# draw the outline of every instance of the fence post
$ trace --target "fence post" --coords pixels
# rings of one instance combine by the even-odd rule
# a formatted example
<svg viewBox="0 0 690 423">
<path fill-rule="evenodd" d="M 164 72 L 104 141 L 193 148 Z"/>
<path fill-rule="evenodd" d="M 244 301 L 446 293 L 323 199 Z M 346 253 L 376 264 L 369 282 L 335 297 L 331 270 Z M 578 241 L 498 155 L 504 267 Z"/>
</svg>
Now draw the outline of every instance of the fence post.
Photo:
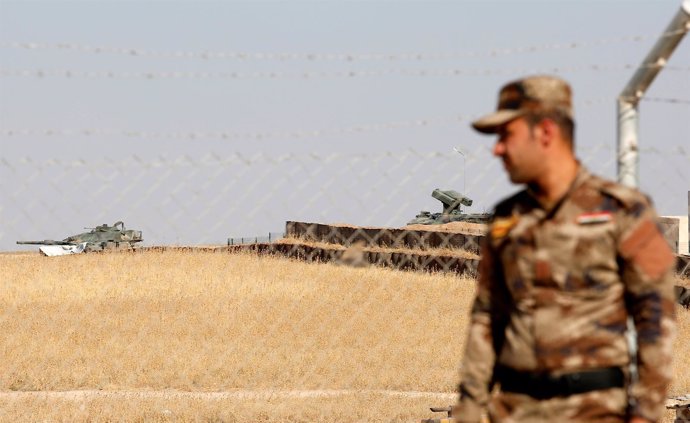
<svg viewBox="0 0 690 423">
<path fill-rule="evenodd" d="M 674 18 L 618 97 L 618 154 L 617 158 L 618 172 L 618 181 L 626 186 L 639 187 L 639 175 L 638 164 L 639 160 L 638 135 L 638 105 L 640 100 L 657 75 L 667 63 L 673 52 L 690 28 L 690 0 L 684 0 Z"/>
</svg>

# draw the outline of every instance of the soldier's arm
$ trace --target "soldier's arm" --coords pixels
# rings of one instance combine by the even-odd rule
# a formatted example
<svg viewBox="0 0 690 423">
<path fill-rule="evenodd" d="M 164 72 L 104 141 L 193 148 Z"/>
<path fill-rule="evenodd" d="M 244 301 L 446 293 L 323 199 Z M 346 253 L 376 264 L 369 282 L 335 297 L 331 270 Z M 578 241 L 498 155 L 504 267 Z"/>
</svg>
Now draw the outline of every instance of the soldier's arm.
<svg viewBox="0 0 690 423">
<path fill-rule="evenodd" d="M 458 404 L 453 408 L 452 415 L 457 422 L 479 422 L 481 413 L 488 403 L 495 362 L 504 336 L 507 311 L 506 293 L 501 266 L 495 252 L 491 247 L 488 235 L 482 247 L 482 256 L 479 267 L 479 275 L 476 295 L 472 308 L 465 352 L 460 372 L 461 381 L 459 388 L 460 394 Z"/>
<path fill-rule="evenodd" d="M 639 377 L 631 388 L 632 398 L 631 418 L 637 417 L 657 422 L 662 416 L 668 384 L 671 378 L 671 368 L 674 327 L 674 295 L 672 278 L 674 269 L 675 257 L 658 228 L 656 214 L 648 201 L 640 200 L 627 209 L 622 219 L 618 250 L 621 266 L 621 273 L 626 291 L 626 302 L 629 312 L 633 318 L 637 334 L 638 357 L 637 361 Z"/>
</svg>

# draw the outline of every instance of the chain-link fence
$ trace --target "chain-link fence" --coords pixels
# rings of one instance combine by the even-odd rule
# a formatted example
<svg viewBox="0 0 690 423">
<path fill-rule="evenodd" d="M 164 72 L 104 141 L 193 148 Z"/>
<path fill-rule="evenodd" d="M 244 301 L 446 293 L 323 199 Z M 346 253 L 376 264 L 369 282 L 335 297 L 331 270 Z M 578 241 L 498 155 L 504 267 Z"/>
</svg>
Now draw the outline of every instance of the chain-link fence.
<svg viewBox="0 0 690 423">
<path fill-rule="evenodd" d="M 61 239 L 73 233 L 82 232 L 83 227 L 123 220 L 127 226 L 143 231 L 146 245 L 174 245 L 225 244 L 228 238 L 268 236 L 269 232 L 283 232 L 287 220 L 326 223 L 344 223 L 361 226 L 402 227 L 423 209 L 433 213 L 442 211 L 442 204 L 429 196 L 434 188 L 457 190 L 473 200 L 472 207 L 463 207 L 465 213 L 490 212 L 495 201 L 517 189 L 508 183 L 498 160 L 492 158 L 487 145 L 463 152 L 428 152 L 411 150 L 368 154 L 296 154 L 272 155 L 263 153 L 250 156 L 239 154 L 220 156 L 210 154 L 197 158 L 187 156 L 144 159 L 134 156 L 94 160 L 34 160 L 30 157 L 0 160 L 0 187 L 3 197 L 0 247 L 5 250 L 16 250 L 15 241 L 25 239 Z M 653 197 L 661 214 L 680 215 L 686 208 L 687 189 L 690 185 L 690 154 L 683 145 L 665 150 L 650 148 L 642 151 L 642 189 Z M 584 164 L 594 172 L 609 176 L 614 172 L 614 148 L 604 144 L 591 148 L 582 147 L 579 154 Z"/>
<path fill-rule="evenodd" d="M 0 420 L 133 421 L 413 421 L 434 416 L 427 407 L 453 404 L 459 364 L 484 229 L 481 224 L 461 222 L 456 226 L 401 229 L 423 209 L 440 213 L 444 205 L 429 195 L 434 188 L 457 190 L 474 200 L 471 207 L 462 206 L 464 213 L 490 212 L 493 202 L 513 191 L 487 145 L 455 152 L 402 151 L 364 154 L 243 154 L 142 158 L 133 155 L 101 160 L 68 160 L 0 159 L 4 250 L 17 250 L 16 239 L 64 238 L 84 227 L 122 219 L 129 228 L 144 231 L 143 254 L 85 254 L 66 261 L 43 259 L 34 254 L 2 255 L 3 293 L 0 326 L 6 335 L 0 355 L 6 370 L 0 378 Z M 660 210 L 685 209 L 690 178 L 687 151 L 680 146 L 666 150 L 645 149 L 642 158 L 644 190 L 652 194 Z M 613 146 L 579 147 L 579 157 L 592 171 L 612 176 L 615 159 Z M 690 390 L 689 381 L 679 376 L 672 387 L 674 394 Z M 687 344 L 677 345 L 677 356 L 690 355 Z"/>
<path fill-rule="evenodd" d="M 285 237 L 274 242 L 212 247 L 144 247 L 136 253 L 86 254 L 63 260 L 46 259 L 34 254 L 0 254 L 4 278 L 0 326 L 6 333 L 0 354 L 5 370 L 0 378 L 0 417 L 6 420 L 123 421 L 383 421 L 410 422 L 433 416 L 427 407 L 453 403 L 459 362 L 472 299 L 479 247 L 484 231 L 480 224 L 466 224 L 461 228 L 385 229 L 287 222 Z M 673 392 L 686 392 L 690 386 L 682 376 L 675 379 Z M 678 343 L 678 356 L 690 354 L 687 343 Z M 678 359 L 676 374 L 684 375 L 683 361 Z M 687 313 L 679 316 L 681 327 L 687 324 Z"/>
<path fill-rule="evenodd" d="M 14 30 L 0 44 L 5 60 L 0 67 L 5 103 L 0 135 L 0 329 L 4 335 L 0 345 L 0 421 L 285 421 L 410 422 L 432 416 L 427 407 L 453 404 L 485 226 L 477 220 L 436 225 L 408 225 L 412 220 L 455 207 L 457 214 L 488 214 L 497 201 L 515 191 L 491 150 L 491 140 L 478 144 L 461 131 L 474 114 L 494 107 L 492 91 L 508 79 L 534 73 L 562 74 L 574 84 L 578 117 L 577 157 L 593 172 L 615 180 L 616 162 L 612 115 L 619 86 L 638 66 L 641 50 L 658 38 L 656 27 L 651 34 L 533 43 L 516 47 L 457 50 L 432 42 L 434 49 L 401 44 L 408 52 L 353 52 L 337 53 L 326 51 L 244 51 L 213 42 L 203 50 L 179 39 L 156 45 L 140 40 L 81 38 L 47 33 L 33 43 Z M 687 115 L 688 63 L 670 62 L 656 92 L 646 98 L 643 132 L 655 122 L 660 143 L 643 133 L 640 154 L 640 189 L 651 195 L 661 215 L 687 215 L 690 178 L 689 127 L 679 125 Z M 19 240 L 59 240 L 117 220 L 144 234 L 134 253 L 84 254 L 52 260 L 34 253 L 38 246 L 17 246 Z M 472 201 L 471 205 L 443 204 L 430 196 L 435 188 L 457 191 Z M 690 392 L 690 381 L 682 360 L 677 360 L 673 393 Z M 677 343 L 676 356 L 690 357 L 690 343 Z M 690 259 L 678 263 L 680 273 L 690 272 Z M 681 331 L 690 325 L 687 313 L 679 316 Z M 106 248 L 129 240 L 99 241 Z"/>
</svg>

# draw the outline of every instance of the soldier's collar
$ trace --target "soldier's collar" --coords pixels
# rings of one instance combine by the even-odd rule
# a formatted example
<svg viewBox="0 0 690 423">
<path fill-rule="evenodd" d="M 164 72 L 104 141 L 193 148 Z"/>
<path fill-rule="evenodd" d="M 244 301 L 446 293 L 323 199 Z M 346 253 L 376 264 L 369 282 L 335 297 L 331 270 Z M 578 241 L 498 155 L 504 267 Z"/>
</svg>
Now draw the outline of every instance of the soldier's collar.
<svg viewBox="0 0 690 423">
<path fill-rule="evenodd" d="M 528 186 L 527 187 L 526 191 L 541 208 L 545 211 L 547 216 L 552 215 L 571 194 L 574 191 L 588 179 L 589 179 L 591 175 L 584 165 L 581 164 L 579 160 L 577 160 L 578 170 L 574 179 L 568 189 L 559 199 L 552 203 L 547 203 L 539 199 L 539 197 L 536 192 L 532 187 Z"/>
</svg>

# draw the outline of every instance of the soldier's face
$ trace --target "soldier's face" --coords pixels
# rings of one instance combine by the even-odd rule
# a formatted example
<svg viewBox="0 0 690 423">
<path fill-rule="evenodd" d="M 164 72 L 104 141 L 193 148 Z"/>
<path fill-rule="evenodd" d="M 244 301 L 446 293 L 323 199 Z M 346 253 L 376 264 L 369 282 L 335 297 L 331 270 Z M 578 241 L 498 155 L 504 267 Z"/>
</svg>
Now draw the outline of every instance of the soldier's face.
<svg viewBox="0 0 690 423">
<path fill-rule="evenodd" d="M 538 178 L 542 171 L 544 163 L 543 151 L 540 147 L 538 127 L 530 128 L 527 122 L 524 118 L 517 118 L 504 125 L 498 132 L 498 138 L 493 149 L 493 154 L 502 160 L 505 169 L 510 179 L 514 183 L 529 183 L 533 182 Z"/>
</svg>

